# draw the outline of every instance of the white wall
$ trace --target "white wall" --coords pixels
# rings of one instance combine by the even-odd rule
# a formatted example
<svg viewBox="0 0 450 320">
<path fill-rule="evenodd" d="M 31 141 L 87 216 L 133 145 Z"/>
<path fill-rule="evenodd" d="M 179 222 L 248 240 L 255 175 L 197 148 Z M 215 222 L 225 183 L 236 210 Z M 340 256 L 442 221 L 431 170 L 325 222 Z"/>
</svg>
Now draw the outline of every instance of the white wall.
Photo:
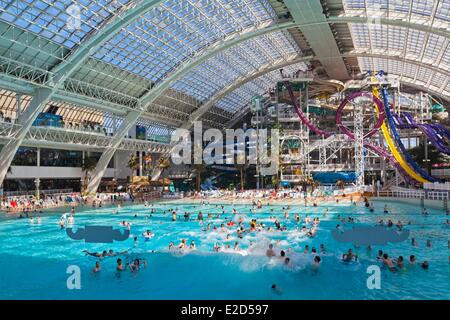
<svg viewBox="0 0 450 320">
<path fill-rule="evenodd" d="M 115 161 L 114 165 L 116 172 L 116 178 L 119 179 L 124 179 L 132 175 L 132 170 L 128 168 L 128 162 L 132 153 L 133 152 L 127 151 L 117 150 L 115 156 Z"/>
</svg>

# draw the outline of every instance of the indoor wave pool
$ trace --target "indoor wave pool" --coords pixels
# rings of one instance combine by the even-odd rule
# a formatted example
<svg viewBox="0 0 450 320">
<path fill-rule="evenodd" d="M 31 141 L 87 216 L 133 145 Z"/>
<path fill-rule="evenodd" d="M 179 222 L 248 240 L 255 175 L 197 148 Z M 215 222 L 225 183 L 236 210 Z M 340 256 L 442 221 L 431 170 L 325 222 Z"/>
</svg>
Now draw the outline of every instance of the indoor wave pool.
<svg viewBox="0 0 450 320">
<path fill-rule="evenodd" d="M 157 203 L 149 206 L 137 205 L 122 207 L 119 214 L 113 214 L 116 207 L 78 210 L 75 215 L 74 230 L 90 225 L 112 226 L 116 229 L 125 229 L 119 224 L 123 221 L 131 222 L 130 239 L 110 244 L 92 244 L 71 239 L 59 225 L 62 210 L 57 214 L 42 214 L 41 222 L 30 223 L 29 219 L 6 218 L 3 214 L 0 227 L 0 299 L 450 299 L 450 251 L 449 242 L 450 226 L 445 225 L 446 215 L 442 210 L 428 209 L 429 215 L 422 215 L 420 206 L 388 202 L 389 213 L 383 213 L 384 202 L 375 202 L 375 212 L 370 212 L 361 202 L 354 206 L 348 202 L 306 207 L 291 205 L 286 219 L 281 205 L 267 205 L 253 211 L 250 205 L 213 204 Z M 407 241 L 368 248 L 334 241 L 331 233 L 339 223 L 345 230 L 354 226 L 374 226 L 380 219 L 396 221 L 400 220 L 411 233 Z M 116 257 L 98 258 L 86 255 L 83 251 L 98 252 L 111 249 L 117 252 L 128 251 L 119 257 L 126 263 L 136 258 L 147 260 L 147 267 L 133 273 L 128 269 L 121 272 L 116 271 Z M 246 232 L 239 240 L 236 225 L 222 230 L 221 224 L 242 219 L 247 230 L 252 219 L 275 229 L 274 216 L 286 227 L 285 231 Z M 406 269 L 393 273 L 375 259 L 379 248 L 393 257 L 404 256 Z M 311 238 L 298 231 L 305 223 L 293 219 L 298 212 L 303 220 L 307 214 L 310 218 L 320 218 L 317 234 Z M 367 268 L 372 265 L 381 266 L 381 288 L 369 290 L 367 284 Z M 76 265 L 81 269 L 81 288 L 70 290 L 67 285 L 69 275 L 66 268 Z M 278 257 L 282 249 L 291 260 L 288 267 L 280 257 L 267 258 L 266 251 L 271 242 Z M 311 250 L 314 246 L 319 252 L 321 244 L 325 248 L 319 268 L 313 268 Z M 359 255 L 358 263 L 344 264 L 340 256 L 350 248 Z M 189 246 L 194 239 L 196 250 L 169 250 L 170 241 L 178 246 L 183 238 Z M 410 254 L 417 257 L 417 265 L 407 265 Z M 213 248 L 216 243 L 228 249 L 216 253 Z M 100 261 L 101 271 L 96 273 L 92 271 L 96 261 Z M 149 229 L 155 235 L 147 240 L 142 233 Z M 170 208 L 178 212 L 178 221 L 173 222 Z M 195 220 L 200 210 L 205 218 L 203 223 Z M 426 271 L 418 264 L 426 260 L 430 263 Z M 354 222 L 342 223 L 341 218 L 354 217 Z M 187 211 L 191 213 L 191 220 L 186 222 L 183 214 Z M 417 247 L 410 244 L 413 236 L 418 242 Z M 304 253 L 306 244 L 310 248 L 309 253 Z M 431 247 L 426 246 L 427 239 L 431 241 Z M 273 283 L 280 290 L 272 290 Z M 234 250 L 236 241 L 240 248 Z M 211 230 L 205 230 L 209 222 Z M 233 215 L 233 207 L 238 213 Z M 328 214 L 323 216 L 328 207 Z"/>
</svg>

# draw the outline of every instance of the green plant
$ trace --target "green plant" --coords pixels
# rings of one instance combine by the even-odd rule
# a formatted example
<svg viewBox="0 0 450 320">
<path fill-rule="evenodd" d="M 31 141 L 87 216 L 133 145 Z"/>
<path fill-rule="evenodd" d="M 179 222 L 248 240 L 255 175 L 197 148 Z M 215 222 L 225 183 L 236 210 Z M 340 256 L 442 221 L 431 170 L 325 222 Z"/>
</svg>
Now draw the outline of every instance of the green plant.
<svg viewBox="0 0 450 320">
<path fill-rule="evenodd" d="M 130 158 L 128 162 L 128 166 L 137 176 L 137 171 L 139 167 L 139 162 L 137 156 L 133 154 Z"/>
<path fill-rule="evenodd" d="M 165 180 L 163 176 L 164 171 L 168 169 L 170 166 L 170 159 L 166 156 L 160 156 L 157 161 L 157 165 L 156 165 L 161 171 L 161 175 L 163 178 L 163 191 L 165 188 Z"/>
<path fill-rule="evenodd" d="M 84 174 L 84 181 L 83 190 L 86 190 L 87 186 L 88 178 L 89 173 L 95 170 L 97 163 L 97 159 L 92 157 L 85 157 L 82 164 L 82 171 Z"/>
</svg>

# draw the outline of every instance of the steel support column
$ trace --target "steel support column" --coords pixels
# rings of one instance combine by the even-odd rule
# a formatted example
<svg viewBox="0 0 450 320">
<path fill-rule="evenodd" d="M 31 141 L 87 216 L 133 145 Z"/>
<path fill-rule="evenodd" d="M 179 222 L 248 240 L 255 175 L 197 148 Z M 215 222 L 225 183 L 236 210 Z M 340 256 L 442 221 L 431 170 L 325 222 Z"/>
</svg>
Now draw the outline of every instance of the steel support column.
<svg viewBox="0 0 450 320">
<path fill-rule="evenodd" d="M 142 112 L 137 111 L 133 111 L 128 113 L 121 125 L 116 132 L 108 147 L 102 154 L 96 166 L 96 168 L 92 174 L 86 191 L 89 194 L 94 194 L 97 190 L 102 178 L 103 177 L 108 165 L 121 143 L 123 139 L 128 133 L 132 126 L 138 119 Z"/>
</svg>

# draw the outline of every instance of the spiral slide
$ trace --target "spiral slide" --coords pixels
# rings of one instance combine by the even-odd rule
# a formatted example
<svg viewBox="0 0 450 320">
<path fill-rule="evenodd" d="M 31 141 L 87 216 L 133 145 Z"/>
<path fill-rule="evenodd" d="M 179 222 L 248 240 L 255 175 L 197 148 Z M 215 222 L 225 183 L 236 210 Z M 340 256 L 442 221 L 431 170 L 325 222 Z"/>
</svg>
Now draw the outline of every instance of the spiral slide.
<svg viewBox="0 0 450 320">
<path fill-rule="evenodd" d="M 423 183 L 428 181 L 418 174 L 412 170 L 408 164 L 404 160 L 397 148 L 394 141 L 391 136 L 388 129 L 387 125 L 383 122 L 381 129 L 383 135 L 387 143 L 392 155 L 387 159 L 392 163 L 390 158 L 395 158 L 395 166 L 399 169 L 402 174 L 407 180 L 410 183 L 415 185 L 414 180 Z M 376 97 L 379 101 L 379 94 L 378 89 L 374 88 L 372 93 L 375 99 Z M 378 108 L 376 108 L 378 115 Z"/>
<path fill-rule="evenodd" d="M 397 145 L 400 149 L 405 158 L 406 162 L 404 160 L 392 139 L 391 138 L 386 125 L 384 131 L 382 127 L 382 130 L 385 138 L 388 142 L 390 149 L 394 156 L 397 160 L 402 166 L 409 175 L 416 180 L 422 183 L 433 182 L 438 181 L 433 177 L 431 176 L 420 167 L 412 158 L 407 151 L 403 144 L 399 135 L 395 124 L 394 119 L 390 110 L 388 99 L 387 89 L 383 87 L 382 92 L 386 117 Z M 375 94 L 378 94 L 377 90 L 375 90 Z"/>
<path fill-rule="evenodd" d="M 400 115 L 394 115 L 394 120 L 397 120 L 396 126 L 401 129 L 407 129 L 416 128 L 421 130 L 427 137 L 430 142 L 441 152 L 450 155 L 450 148 L 447 144 L 445 140 L 450 141 L 450 133 L 443 125 L 439 124 L 418 124 L 410 114 L 405 112 Z"/>
<path fill-rule="evenodd" d="M 309 121 L 302 111 L 301 107 L 298 103 L 292 89 L 291 83 L 288 81 L 284 81 L 285 86 L 295 107 L 296 112 L 303 123 L 312 131 L 318 135 L 323 136 L 327 138 L 334 134 L 323 130 L 321 130 Z M 415 184 L 413 181 L 394 157 L 381 147 L 368 143 L 364 143 L 364 145 L 367 149 L 371 150 L 388 161 L 399 170 L 399 171 L 405 178 L 408 183 Z M 350 139 L 355 140 L 355 136 L 349 129 L 342 125 L 342 112 L 346 104 L 352 99 L 357 96 L 367 95 L 362 93 L 356 93 L 351 96 L 346 98 L 341 104 L 338 109 L 336 117 L 336 121 L 343 133 L 347 135 Z M 378 129 L 384 125 L 384 116 L 385 118 L 384 109 L 382 103 L 375 95 L 373 98 L 377 111 L 379 117 L 377 125 L 366 135 L 366 137 L 375 134 Z"/>
</svg>

